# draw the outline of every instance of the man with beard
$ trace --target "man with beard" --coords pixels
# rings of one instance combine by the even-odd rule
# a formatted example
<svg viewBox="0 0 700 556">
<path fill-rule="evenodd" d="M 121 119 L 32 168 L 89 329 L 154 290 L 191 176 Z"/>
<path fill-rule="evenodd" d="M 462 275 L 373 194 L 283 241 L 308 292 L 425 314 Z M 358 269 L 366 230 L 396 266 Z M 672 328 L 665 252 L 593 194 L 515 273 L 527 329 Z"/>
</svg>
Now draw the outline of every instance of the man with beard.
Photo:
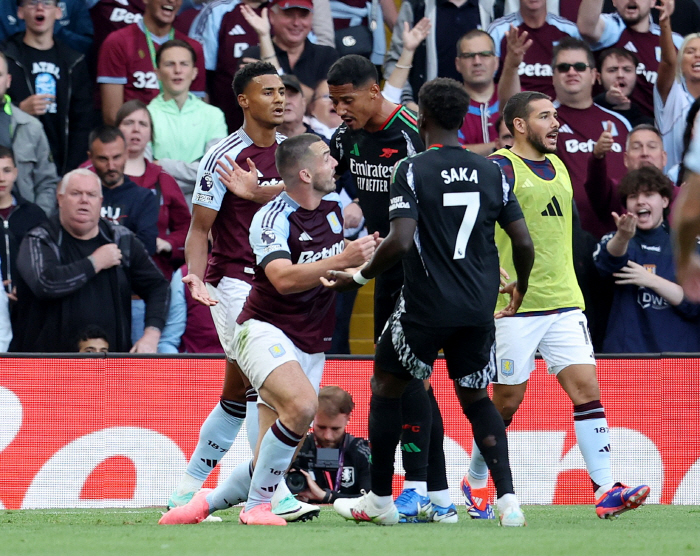
<svg viewBox="0 0 700 556">
<path fill-rule="evenodd" d="M 581 35 L 590 43 L 593 50 L 598 51 L 614 46 L 634 52 L 638 59 L 637 74 L 643 76 L 633 91 L 631 100 L 637 104 L 647 116 L 654 117 L 653 90 L 660 60 L 660 27 L 651 19 L 651 10 L 657 0 L 612 0 L 616 11 L 612 14 L 602 14 L 604 0 L 582 0 L 579 9 L 577 23 Z M 665 0 L 666 12 L 670 16 L 673 12 L 674 0 Z M 676 48 L 680 48 L 683 38 L 674 32 L 673 39 Z"/>
<path fill-rule="evenodd" d="M 594 57 L 585 42 L 572 38 L 563 38 L 554 49 L 553 68 L 553 81 L 556 94 L 555 105 L 560 123 L 558 155 L 564 163 L 570 175 L 576 203 L 581 219 L 581 227 L 598 239 L 615 227 L 610 215 L 606 220 L 601 220 L 592 208 L 584 186 L 586 178 L 588 161 L 602 132 L 608 129 L 613 141 L 609 152 L 606 156 L 609 176 L 618 182 L 626 172 L 624 164 L 623 150 L 631 127 L 628 121 L 616 112 L 602 108 L 593 102 L 592 91 L 597 75 Z"/>
<path fill-rule="evenodd" d="M 261 205 L 278 195 L 285 188 L 275 164 L 275 152 L 285 137 L 275 131 L 284 119 L 285 87 L 272 64 L 260 62 L 246 65 L 234 75 L 233 89 L 244 114 L 244 125 L 208 150 L 200 163 L 193 198 L 192 220 L 185 247 L 188 272 L 183 279 L 195 301 L 211 308 L 213 318 L 227 361 L 221 398 L 201 427 L 199 441 L 184 473 L 168 502 L 170 508 L 182 506 L 189 502 L 231 446 L 248 414 L 248 438 L 253 450 L 257 441 L 257 393 L 242 379 L 233 348 L 233 330 L 253 281 L 255 259 L 249 243 L 249 229 L 254 215 Z M 280 500 L 275 499 L 275 510 L 291 521 L 308 518 L 319 513 L 318 507 L 300 503 L 279 488 Z M 232 166 L 240 172 L 250 170 L 257 175 L 250 188 L 237 187 L 230 180 Z M 247 462 L 232 471 L 231 480 L 251 481 Z M 213 239 L 211 258 L 208 257 L 208 238 L 210 231 Z"/>
<path fill-rule="evenodd" d="M 149 190 L 141 187 L 124 175 L 126 160 L 126 144 L 124 136 L 118 128 L 110 126 L 103 126 L 90 132 L 88 156 L 95 172 L 101 180 L 103 197 L 101 215 L 115 224 L 120 224 L 130 229 L 143 244 L 151 256 L 156 252 L 157 225 L 159 210 L 158 198 Z"/>
<path fill-rule="evenodd" d="M 504 120 L 516 139 L 511 149 L 497 151 L 491 158 L 498 163 L 519 201 L 535 247 L 535 262 L 530 275 L 530 288 L 515 316 L 496 321 L 496 360 L 498 364 L 494 382 L 493 401 L 508 427 L 524 397 L 530 373 L 535 369 L 535 352 L 539 350 L 547 365 L 548 373 L 554 375 L 573 403 L 573 415 L 576 438 L 593 485 L 596 513 L 601 518 L 612 518 L 643 503 L 651 490 L 645 485 L 629 488 L 611 478 L 609 428 L 601 402 L 594 355 L 585 315 L 583 297 L 575 276 L 572 242 L 574 209 L 574 191 L 565 164 L 555 153 L 560 129 L 556 107 L 545 94 L 534 92 L 525 92 L 513 95 L 504 109 Z M 487 467 L 475 443 L 468 476 L 464 479 L 473 487 L 485 486 Z M 504 233 L 497 229 L 496 242 L 500 256 L 500 264 L 511 276 L 515 270 L 511 261 L 510 243 Z M 509 300 L 502 296 L 497 305 L 497 310 L 505 308 Z"/>
<path fill-rule="evenodd" d="M 637 59 L 634 53 L 623 48 L 610 48 L 603 51 L 598 60 L 599 74 L 598 79 L 604 90 L 593 99 L 595 103 L 606 109 L 615 111 L 628 120 L 633 127 L 642 124 L 654 124 L 653 117 L 643 114 L 639 106 L 631 100 L 632 94 L 636 87 L 637 77 L 636 71 Z"/>
<path fill-rule="evenodd" d="M 213 512 L 245 500 L 247 504 L 238 517 L 241 524 L 286 526 L 287 520 L 271 511 L 271 499 L 284 483 L 284 475 L 292 460 L 297 447 L 307 432 L 318 407 L 318 391 L 325 360 L 324 352 L 330 345 L 335 318 L 334 304 L 335 294 L 321 285 L 320 278 L 331 270 L 355 269 L 365 263 L 375 251 L 377 235 L 366 236 L 344 246 L 341 206 L 334 179 L 336 162 L 325 142 L 314 134 L 302 134 L 279 143 L 275 155 L 276 167 L 285 184 L 285 191 L 261 208 L 252 219 L 249 238 L 255 257 L 255 280 L 236 321 L 227 355 L 232 349 L 240 363 L 240 368 L 260 396 L 260 433 L 254 459 L 238 466 L 226 480 L 213 491 L 204 488 L 186 505 L 172 510 L 160 519 L 159 524 L 199 523 Z M 235 169 L 242 182 L 257 184 L 256 168 L 252 166 L 248 172 Z"/>
</svg>

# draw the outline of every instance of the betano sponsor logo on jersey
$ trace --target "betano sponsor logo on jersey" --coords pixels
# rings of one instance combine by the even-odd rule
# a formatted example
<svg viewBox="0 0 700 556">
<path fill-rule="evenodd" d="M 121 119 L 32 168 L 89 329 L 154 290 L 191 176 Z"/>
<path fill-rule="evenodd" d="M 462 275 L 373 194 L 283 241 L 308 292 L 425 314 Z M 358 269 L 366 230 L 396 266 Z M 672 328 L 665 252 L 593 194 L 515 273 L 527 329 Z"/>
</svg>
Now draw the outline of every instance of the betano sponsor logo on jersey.
<svg viewBox="0 0 700 556">
<path fill-rule="evenodd" d="M 595 145 L 595 141 L 591 139 L 587 141 L 579 141 L 575 139 L 565 140 L 565 145 L 566 151 L 573 154 L 578 152 L 585 153 L 592 153 L 594 149 Z M 622 146 L 618 143 L 613 143 L 611 150 L 617 153 L 622 153 Z"/>
<path fill-rule="evenodd" d="M 552 77 L 553 75 L 551 66 L 548 64 L 534 63 L 536 64 L 526 64 L 525 62 L 521 62 L 518 67 L 518 75 L 525 75 L 529 77 L 535 76 L 536 77 Z"/>
<path fill-rule="evenodd" d="M 388 192 L 389 180 L 391 176 L 393 165 L 375 164 L 358 162 L 351 158 L 350 161 L 350 170 L 356 179 L 356 184 L 359 189 L 372 192 Z"/>
<path fill-rule="evenodd" d="M 320 251 L 315 251 L 311 250 L 307 251 L 301 251 L 297 264 L 302 264 L 309 263 L 328 258 L 339 254 L 343 251 L 344 245 L 344 240 L 340 240 L 330 248 L 325 247 Z"/>
<path fill-rule="evenodd" d="M 115 8 L 110 15 L 110 21 L 115 22 L 123 22 L 129 24 L 137 22 L 142 20 L 143 18 L 142 14 L 136 14 L 129 11 L 123 8 Z"/>
<path fill-rule="evenodd" d="M 651 70 L 647 70 L 645 64 L 640 62 L 637 66 L 636 70 L 636 74 L 644 76 L 647 82 L 651 84 L 655 84 L 657 80 L 658 74 L 656 71 Z"/>
<path fill-rule="evenodd" d="M 259 169 L 257 169 L 258 181 L 258 185 L 261 187 L 278 185 L 282 180 L 274 177 L 266 180 L 263 174 Z"/>
</svg>

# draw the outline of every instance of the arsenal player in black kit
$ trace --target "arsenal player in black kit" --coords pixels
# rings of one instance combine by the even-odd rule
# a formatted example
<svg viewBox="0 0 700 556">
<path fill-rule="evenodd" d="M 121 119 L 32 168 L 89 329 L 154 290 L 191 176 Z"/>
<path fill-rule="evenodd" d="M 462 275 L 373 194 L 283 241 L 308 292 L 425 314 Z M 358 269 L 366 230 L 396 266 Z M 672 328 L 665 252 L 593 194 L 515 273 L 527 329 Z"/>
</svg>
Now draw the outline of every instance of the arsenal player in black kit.
<svg viewBox="0 0 700 556">
<path fill-rule="evenodd" d="M 394 165 L 403 158 L 425 150 L 418 131 L 415 114 L 403 106 L 394 104 L 383 97 L 380 91 L 376 69 L 369 60 L 361 56 L 349 55 L 338 60 L 329 70 L 328 79 L 330 95 L 336 110 L 343 122 L 331 140 L 331 153 L 338 162 L 337 172 L 340 176 L 349 168 L 357 189 L 357 203 L 346 208 L 345 219 L 352 226 L 350 211 L 362 208 L 369 233 L 378 232 L 382 238 L 389 233 L 389 182 Z M 402 522 L 412 522 L 438 520 L 444 523 L 455 523 L 458 519 L 456 509 L 450 500 L 445 468 L 443 445 L 444 430 L 441 414 L 429 383 L 416 379 L 409 384 L 403 396 L 404 433 L 402 437 L 402 455 L 405 472 L 404 489 L 397 501 Z M 403 270 L 399 262 L 376 279 L 374 299 L 374 338 L 376 342 L 393 310 L 403 282 Z M 432 516 L 425 514 L 431 502 L 445 510 Z"/>
<path fill-rule="evenodd" d="M 341 291 L 360 286 L 403 259 L 404 285 L 395 309 L 377 344 L 369 419 L 369 437 L 372 453 L 372 492 L 359 499 L 337 500 L 333 506 L 344 518 L 387 525 L 398 523 L 399 513 L 392 501 L 393 454 L 401 434 L 401 394 L 411 380 L 429 378 L 438 351 L 443 348 L 448 370 L 463 411 L 471 423 L 476 444 L 488 451 L 487 461 L 497 491 L 501 525 L 522 527 L 526 522 L 514 493 L 503 421 L 484 388 L 466 388 L 459 381 L 494 364 L 494 310 L 499 289 L 499 261 L 494 239 L 495 224 L 500 224 L 512 240 L 517 281 L 506 289 L 512 293 L 511 303 L 495 317 L 514 315 L 527 289 L 530 270 L 534 260 L 534 248 L 520 208 L 498 165 L 461 147 L 457 135 L 469 105 L 469 96 L 455 80 L 440 78 L 424 84 L 419 95 L 419 129 L 429 146 L 427 151 L 402 160 L 395 169 L 390 188 L 390 232 L 367 266 L 352 276 L 343 272 L 330 272 L 328 286 Z"/>
</svg>

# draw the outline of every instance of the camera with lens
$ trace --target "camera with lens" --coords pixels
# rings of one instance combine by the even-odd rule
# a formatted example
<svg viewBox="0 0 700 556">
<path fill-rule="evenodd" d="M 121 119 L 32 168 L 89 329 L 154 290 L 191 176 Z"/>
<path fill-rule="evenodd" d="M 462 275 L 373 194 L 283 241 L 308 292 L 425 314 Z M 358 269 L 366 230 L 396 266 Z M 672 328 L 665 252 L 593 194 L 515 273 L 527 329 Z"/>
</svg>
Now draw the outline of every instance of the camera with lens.
<svg viewBox="0 0 700 556">
<path fill-rule="evenodd" d="M 289 470 L 286 476 L 286 482 L 289 489 L 292 494 L 297 494 L 307 489 L 308 485 L 307 479 L 301 471 L 302 469 L 308 472 L 313 476 L 313 471 L 317 469 L 322 470 L 337 470 L 339 459 L 339 449 L 335 448 L 317 448 L 315 455 L 312 451 L 299 453 L 293 467 Z"/>
</svg>

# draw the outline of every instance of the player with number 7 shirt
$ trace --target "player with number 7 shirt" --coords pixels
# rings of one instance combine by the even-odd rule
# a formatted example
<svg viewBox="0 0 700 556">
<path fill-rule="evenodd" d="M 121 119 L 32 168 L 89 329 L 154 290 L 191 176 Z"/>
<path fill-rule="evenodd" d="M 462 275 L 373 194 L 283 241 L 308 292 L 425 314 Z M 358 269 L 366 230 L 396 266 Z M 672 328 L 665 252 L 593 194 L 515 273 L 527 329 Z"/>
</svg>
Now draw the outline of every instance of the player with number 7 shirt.
<svg viewBox="0 0 700 556">
<path fill-rule="evenodd" d="M 517 276 L 517 289 L 511 284 L 512 302 L 499 316 L 514 315 L 527 289 L 535 252 L 520 208 L 498 165 L 461 147 L 457 134 L 469 106 L 469 97 L 462 85 L 451 79 L 439 78 L 424 84 L 420 91 L 418 128 L 429 149 L 401 160 L 394 171 L 390 187 L 390 231 L 367 266 L 355 274 L 331 271 L 325 285 L 341 291 L 357 287 L 402 261 L 405 281 L 393 312 L 377 344 L 372 385 L 369 424 L 369 437 L 372 454 L 371 492 L 358 499 L 336 501 L 333 508 L 346 519 L 388 525 L 399 522 L 399 505 L 392 502 L 393 458 L 403 424 L 401 396 L 411 381 L 428 379 L 440 348 L 444 351 L 447 368 L 461 406 L 470 423 L 477 445 L 483 450 L 498 493 L 502 526 L 524 526 L 525 520 L 513 488 L 504 423 L 486 390 L 487 382 L 462 387 L 460 380 L 494 367 L 494 310 L 499 290 L 499 259 L 494 237 L 497 222 L 513 242 L 512 256 Z"/>
</svg>

